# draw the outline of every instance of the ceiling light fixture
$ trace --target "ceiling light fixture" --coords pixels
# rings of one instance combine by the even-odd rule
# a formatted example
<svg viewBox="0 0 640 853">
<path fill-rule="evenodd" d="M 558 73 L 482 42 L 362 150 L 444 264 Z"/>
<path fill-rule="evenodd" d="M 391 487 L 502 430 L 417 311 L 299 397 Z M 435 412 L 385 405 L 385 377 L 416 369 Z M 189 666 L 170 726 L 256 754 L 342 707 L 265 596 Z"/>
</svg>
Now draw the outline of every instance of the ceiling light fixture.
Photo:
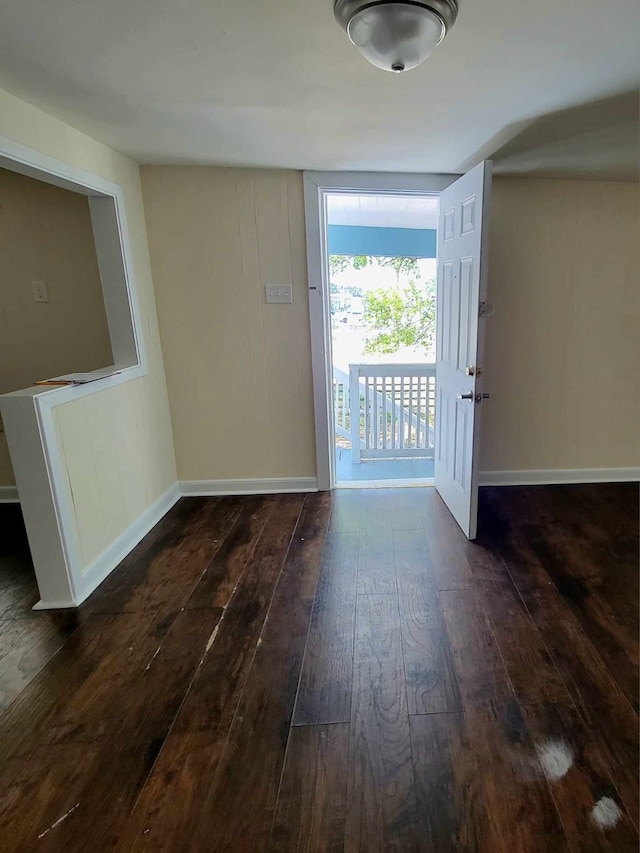
<svg viewBox="0 0 640 853">
<path fill-rule="evenodd" d="M 456 20 L 458 9 L 456 0 L 419 0 L 415 2 L 397 2 L 393 0 L 380 0 L 376 3 L 369 0 L 335 0 L 334 9 L 335 17 L 359 52 L 372 64 L 384 70 L 399 73 L 412 69 L 422 64 L 442 40 Z"/>
</svg>

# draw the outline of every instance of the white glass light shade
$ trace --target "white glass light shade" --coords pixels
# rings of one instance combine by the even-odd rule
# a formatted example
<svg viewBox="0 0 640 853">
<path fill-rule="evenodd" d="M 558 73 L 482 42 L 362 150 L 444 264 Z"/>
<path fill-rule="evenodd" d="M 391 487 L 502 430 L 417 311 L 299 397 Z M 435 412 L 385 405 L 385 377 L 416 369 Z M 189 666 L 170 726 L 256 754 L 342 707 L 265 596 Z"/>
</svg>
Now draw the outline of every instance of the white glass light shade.
<svg viewBox="0 0 640 853">
<path fill-rule="evenodd" d="M 445 23 L 436 13 L 424 7 L 407 3 L 398 3 L 394 2 L 367 7 L 356 13 L 348 23 L 347 32 L 352 42 L 361 54 L 371 63 L 379 68 L 397 73 L 415 68 L 425 61 L 434 49 L 443 39 L 446 31 Z"/>
</svg>

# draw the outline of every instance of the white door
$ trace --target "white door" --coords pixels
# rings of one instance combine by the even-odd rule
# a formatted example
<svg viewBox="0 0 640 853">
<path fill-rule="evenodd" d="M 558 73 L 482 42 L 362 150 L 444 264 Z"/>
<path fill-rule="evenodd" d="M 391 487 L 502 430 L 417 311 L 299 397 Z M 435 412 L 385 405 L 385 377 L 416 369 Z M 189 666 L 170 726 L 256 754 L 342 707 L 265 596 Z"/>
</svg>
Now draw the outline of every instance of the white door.
<svg viewBox="0 0 640 853">
<path fill-rule="evenodd" d="M 437 316 L 435 486 L 468 539 L 475 539 L 477 523 L 478 464 L 483 385 L 484 321 L 480 316 L 480 303 L 486 300 L 489 210 L 491 187 L 491 162 L 484 161 L 441 192 L 438 237 Z"/>
</svg>

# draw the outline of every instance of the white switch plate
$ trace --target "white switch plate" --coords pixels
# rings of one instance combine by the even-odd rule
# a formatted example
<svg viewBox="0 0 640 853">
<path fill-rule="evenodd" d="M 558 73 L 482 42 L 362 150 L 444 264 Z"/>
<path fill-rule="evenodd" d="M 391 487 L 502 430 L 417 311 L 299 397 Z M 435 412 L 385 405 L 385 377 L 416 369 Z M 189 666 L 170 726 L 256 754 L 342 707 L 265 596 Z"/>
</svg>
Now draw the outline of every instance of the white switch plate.
<svg viewBox="0 0 640 853">
<path fill-rule="evenodd" d="M 49 300 L 47 286 L 44 281 L 32 281 L 31 285 L 33 297 L 33 301 L 37 303 L 47 303 Z"/>
<path fill-rule="evenodd" d="M 293 300 L 292 297 L 292 289 L 291 285 L 265 285 L 266 302 L 272 304 L 291 304 Z"/>
</svg>

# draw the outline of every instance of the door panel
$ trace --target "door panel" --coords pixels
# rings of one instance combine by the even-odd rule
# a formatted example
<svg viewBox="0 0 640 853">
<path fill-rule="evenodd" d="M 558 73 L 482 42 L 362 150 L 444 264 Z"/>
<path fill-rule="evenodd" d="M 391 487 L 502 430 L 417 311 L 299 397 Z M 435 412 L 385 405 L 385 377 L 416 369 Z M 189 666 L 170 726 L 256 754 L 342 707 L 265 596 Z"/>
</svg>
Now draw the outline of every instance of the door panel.
<svg viewBox="0 0 640 853">
<path fill-rule="evenodd" d="M 483 376 L 478 367 L 482 365 L 484 350 L 484 320 L 479 317 L 480 302 L 486 299 L 488 236 L 488 216 L 491 186 L 491 162 L 485 161 L 445 189 L 441 195 L 438 248 L 437 323 L 437 382 L 435 480 L 436 488 L 469 539 L 475 538 L 477 521 L 478 466 Z"/>
</svg>

